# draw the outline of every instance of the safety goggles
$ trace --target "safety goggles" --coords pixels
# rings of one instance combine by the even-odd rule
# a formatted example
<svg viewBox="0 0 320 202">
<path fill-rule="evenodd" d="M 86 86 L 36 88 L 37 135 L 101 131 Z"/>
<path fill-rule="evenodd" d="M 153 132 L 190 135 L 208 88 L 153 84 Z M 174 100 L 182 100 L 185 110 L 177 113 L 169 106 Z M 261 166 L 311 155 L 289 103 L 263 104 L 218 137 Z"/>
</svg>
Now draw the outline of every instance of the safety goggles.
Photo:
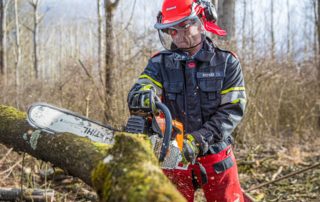
<svg viewBox="0 0 320 202">
<path fill-rule="evenodd" d="M 161 29 L 158 29 L 159 37 L 162 44 L 165 49 L 172 51 L 179 49 L 178 47 L 177 46 L 174 42 L 174 38 L 179 37 L 184 37 L 183 35 L 188 33 L 192 26 L 200 26 L 202 24 L 200 20 L 197 16 L 192 17 L 194 18 L 189 18 L 174 24 L 173 26 L 167 26 Z M 186 45 L 186 47 L 180 48 L 181 49 L 187 49 L 194 46 L 191 43 L 190 46 Z"/>
<path fill-rule="evenodd" d="M 189 29 L 192 25 L 195 25 L 198 21 L 198 19 L 189 19 L 187 20 L 182 22 L 172 27 L 171 27 L 164 29 L 163 28 L 163 32 L 164 32 L 172 36 L 176 34 L 180 31 L 185 31 Z"/>
</svg>

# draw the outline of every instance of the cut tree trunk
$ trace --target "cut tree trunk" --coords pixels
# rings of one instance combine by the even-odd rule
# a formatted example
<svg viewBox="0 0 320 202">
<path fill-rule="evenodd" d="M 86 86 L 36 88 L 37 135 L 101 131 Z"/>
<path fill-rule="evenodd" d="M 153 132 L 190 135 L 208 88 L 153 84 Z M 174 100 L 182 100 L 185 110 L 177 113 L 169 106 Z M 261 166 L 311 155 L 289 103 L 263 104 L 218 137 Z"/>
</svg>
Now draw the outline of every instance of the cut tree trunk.
<svg viewBox="0 0 320 202">
<path fill-rule="evenodd" d="M 25 152 L 41 160 L 48 161 L 65 170 L 71 175 L 80 178 L 87 184 L 93 187 L 97 192 L 101 201 L 186 201 L 183 197 L 163 174 L 156 158 L 153 154 L 150 142 L 146 136 L 124 133 L 117 133 L 115 136 L 115 144 L 112 146 L 100 143 L 96 143 L 84 138 L 79 137 L 71 134 L 60 134 L 52 135 L 33 130 L 28 124 L 26 120 L 26 114 L 12 107 L 0 105 L 0 143 L 9 147 L 13 147 L 15 151 Z"/>
</svg>

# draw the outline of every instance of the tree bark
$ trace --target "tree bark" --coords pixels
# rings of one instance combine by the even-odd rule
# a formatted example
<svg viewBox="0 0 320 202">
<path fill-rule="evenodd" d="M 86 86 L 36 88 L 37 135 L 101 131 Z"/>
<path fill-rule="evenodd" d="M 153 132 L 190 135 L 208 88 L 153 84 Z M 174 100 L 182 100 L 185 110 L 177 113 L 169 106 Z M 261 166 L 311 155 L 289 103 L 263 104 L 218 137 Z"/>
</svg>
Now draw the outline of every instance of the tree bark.
<svg viewBox="0 0 320 202">
<path fill-rule="evenodd" d="M 105 56 L 105 99 L 104 120 L 104 122 L 111 122 L 112 118 L 111 113 L 112 109 L 112 105 L 110 104 L 114 103 L 111 101 L 113 93 L 115 90 L 113 86 L 112 78 L 112 74 L 114 70 L 114 50 L 113 23 L 112 24 L 114 13 L 118 5 L 120 0 L 116 0 L 113 2 L 110 0 L 105 0 L 104 5 L 105 3 L 105 18 L 106 22 L 105 41 L 106 45 Z"/>
<path fill-rule="evenodd" d="M 33 130 L 26 121 L 26 114 L 11 107 L 0 105 L 0 143 L 13 148 L 17 151 L 25 152 L 35 157 L 44 161 L 48 161 L 65 170 L 70 174 L 81 179 L 87 184 L 94 187 L 98 194 L 101 201 L 186 201 L 163 174 L 154 155 L 149 140 L 143 135 L 136 135 L 124 133 L 117 133 L 115 136 L 115 144 L 111 146 L 105 144 L 92 142 L 88 139 L 79 137 L 71 134 L 60 134 L 52 135 Z"/>
<path fill-rule="evenodd" d="M 112 3 L 111 0 L 106 0 L 104 1 L 105 11 L 106 28 L 105 37 L 106 48 L 105 57 L 105 96 L 104 117 L 104 123 L 111 122 L 111 106 L 112 102 L 111 99 L 113 90 L 112 79 L 112 74 L 114 67 L 114 60 L 113 62 L 114 56 L 113 58 L 114 53 L 113 49 L 114 41 L 112 33 L 113 33 L 113 25 L 112 23 L 114 12 L 120 0 L 116 0 L 116 1 Z"/>
</svg>

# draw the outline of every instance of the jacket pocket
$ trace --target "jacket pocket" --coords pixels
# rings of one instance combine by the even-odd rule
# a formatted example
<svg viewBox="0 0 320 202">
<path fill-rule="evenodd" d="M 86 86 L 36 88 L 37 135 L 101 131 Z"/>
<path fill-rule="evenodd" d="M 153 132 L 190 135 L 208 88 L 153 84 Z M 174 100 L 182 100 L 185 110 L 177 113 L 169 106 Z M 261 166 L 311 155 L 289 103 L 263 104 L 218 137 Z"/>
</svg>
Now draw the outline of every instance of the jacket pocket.
<svg viewBox="0 0 320 202">
<path fill-rule="evenodd" d="M 206 79 L 199 79 L 198 84 L 199 82 L 199 86 L 202 92 L 204 92 L 207 96 L 209 100 L 214 100 L 218 98 L 218 93 L 221 91 L 223 82 L 222 79 L 223 78 L 210 78 Z"/>
<path fill-rule="evenodd" d="M 177 96 L 177 94 L 181 94 L 183 90 L 183 82 L 164 82 L 164 87 L 166 95 L 166 96 L 168 99 L 169 100 L 176 100 Z"/>
</svg>

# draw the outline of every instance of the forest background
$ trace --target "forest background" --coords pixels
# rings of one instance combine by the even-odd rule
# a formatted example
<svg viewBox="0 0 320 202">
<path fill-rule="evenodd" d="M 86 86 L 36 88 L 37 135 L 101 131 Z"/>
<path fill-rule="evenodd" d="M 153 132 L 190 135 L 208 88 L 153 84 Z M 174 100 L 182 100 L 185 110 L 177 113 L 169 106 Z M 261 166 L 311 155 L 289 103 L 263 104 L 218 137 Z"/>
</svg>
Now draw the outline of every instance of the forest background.
<svg viewBox="0 0 320 202">
<path fill-rule="evenodd" d="M 23 111 L 33 102 L 47 102 L 79 113 L 99 121 L 112 125 L 121 129 L 129 115 L 126 99 L 128 91 L 142 71 L 151 55 L 161 49 L 156 30 L 152 28 L 161 5 L 161 0 L 146 1 L 140 0 L 123 1 L 119 0 L 81 0 L 30 0 L 26 1 L 12 0 L 0 0 L 0 103 L 13 106 Z M 248 100 L 245 118 L 235 131 L 236 143 L 236 155 L 240 157 L 240 175 L 244 187 L 266 181 L 312 163 L 319 161 L 320 155 L 315 149 L 320 146 L 319 128 L 320 124 L 320 72 L 320 28 L 319 15 L 320 11 L 319 0 L 305 0 L 301 1 L 289 0 L 276 1 L 272 0 L 212 0 L 218 10 L 220 26 L 230 34 L 225 38 L 211 37 L 221 47 L 234 52 L 239 56 L 245 77 Z M 42 164 L 29 157 L 30 166 L 21 166 L 21 156 L 0 145 L 0 179 L 0 186 L 12 186 L 20 184 L 20 169 L 24 172 L 30 168 L 27 174 L 35 178 Z M 311 183 L 312 187 L 302 191 L 306 196 L 298 194 L 297 198 L 313 198 L 313 194 L 320 193 L 320 171 L 315 169 L 309 182 L 301 181 L 301 184 Z M 269 199 L 265 194 L 271 190 L 261 190 L 253 193 L 262 200 Z M 40 182 L 25 183 L 25 186 L 42 186 Z M 288 190 L 272 195 L 277 197 Z M 72 199 L 66 194 L 62 194 L 65 199 Z M 271 161 L 274 167 L 267 166 Z M 296 193 L 297 189 L 291 192 Z"/>
</svg>

